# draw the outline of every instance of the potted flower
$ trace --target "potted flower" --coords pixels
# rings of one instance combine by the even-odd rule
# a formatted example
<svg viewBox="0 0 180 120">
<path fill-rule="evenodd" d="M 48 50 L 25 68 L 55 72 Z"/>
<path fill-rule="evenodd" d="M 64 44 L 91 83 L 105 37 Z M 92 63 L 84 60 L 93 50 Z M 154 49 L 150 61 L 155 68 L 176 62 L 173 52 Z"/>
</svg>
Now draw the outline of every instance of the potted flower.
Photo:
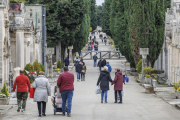
<svg viewBox="0 0 180 120">
<path fill-rule="evenodd" d="M 174 87 L 176 95 L 176 98 L 179 99 L 180 99 L 180 81 L 176 82 L 178 83 L 174 83 Z"/>
<path fill-rule="evenodd" d="M 152 80 L 151 73 L 156 69 L 154 69 L 151 67 L 145 67 L 144 66 L 143 71 L 146 75 L 145 80 L 146 85 L 147 84 L 151 84 Z"/>
<path fill-rule="evenodd" d="M 138 62 L 137 67 L 137 71 L 139 76 L 139 80 L 142 80 L 142 59 Z"/>
<path fill-rule="evenodd" d="M 0 93 L 0 105 L 8 105 L 9 103 L 9 101 L 10 97 L 9 99 L 10 95 L 8 91 L 7 90 L 5 82 L 4 85 Z"/>
<path fill-rule="evenodd" d="M 57 68 L 58 74 L 60 74 L 61 69 L 59 68 Z"/>
</svg>

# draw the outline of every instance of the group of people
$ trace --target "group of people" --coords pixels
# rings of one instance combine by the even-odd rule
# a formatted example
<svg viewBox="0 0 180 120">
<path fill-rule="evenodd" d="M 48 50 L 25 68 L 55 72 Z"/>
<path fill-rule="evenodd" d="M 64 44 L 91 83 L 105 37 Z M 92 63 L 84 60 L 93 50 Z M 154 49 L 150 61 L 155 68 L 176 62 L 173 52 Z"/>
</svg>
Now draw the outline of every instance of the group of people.
<svg viewBox="0 0 180 120">
<path fill-rule="evenodd" d="M 123 90 L 123 82 L 125 85 L 125 74 L 127 77 L 126 70 L 123 64 L 122 64 L 120 69 L 118 68 L 115 69 L 115 77 L 113 81 L 111 78 L 110 73 L 112 69 L 108 63 L 108 62 L 106 63 L 109 65 L 104 66 L 102 71 L 101 72 L 97 82 L 97 86 L 101 85 L 100 86 L 100 88 L 102 92 L 101 93 L 101 103 L 103 103 L 103 99 L 105 95 L 105 103 L 107 103 L 107 93 L 109 89 L 109 83 L 110 81 L 112 86 L 114 83 L 114 89 L 115 93 L 114 91 L 115 97 L 115 102 L 113 103 L 117 103 L 118 98 L 117 94 L 118 96 L 119 94 L 120 100 L 118 103 L 122 104 L 122 93 L 121 93 Z"/>
<path fill-rule="evenodd" d="M 74 74 L 70 73 L 68 67 L 66 66 L 62 69 L 64 69 L 64 73 L 60 74 L 60 75 L 57 81 L 57 86 L 60 88 L 59 91 L 61 93 L 62 101 L 62 116 L 65 116 L 66 108 L 66 102 L 68 103 L 67 116 L 70 117 L 71 117 L 72 98 L 73 97 L 74 85 L 73 86 L 74 80 Z M 37 104 L 39 115 L 38 115 L 39 117 L 44 116 L 46 116 L 46 104 L 48 101 L 48 96 L 51 96 L 51 88 L 48 80 L 45 76 L 43 71 L 40 71 L 38 76 L 33 83 L 32 86 L 35 90 L 34 95 L 34 102 L 37 102 Z M 31 87 L 29 79 L 28 77 L 24 75 L 24 71 L 22 70 L 20 70 L 20 75 L 17 77 L 16 78 L 13 87 L 13 91 L 14 93 L 17 88 L 17 99 L 18 107 L 17 112 L 25 112 L 26 107 L 26 103 L 28 96 L 28 92 L 30 92 Z"/>
<path fill-rule="evenodd" d="M 75 66 L 75 70 L 77 74 L 77 81 L 81 82 L 79 81 L 85 81 L 85 76 L 87 68 L 86 69 L 85 61 L 84 63 L 82 57 L 80 57 L 80 61 L 78 58 L 76 58 L 74 66 Z"/>
</svg>

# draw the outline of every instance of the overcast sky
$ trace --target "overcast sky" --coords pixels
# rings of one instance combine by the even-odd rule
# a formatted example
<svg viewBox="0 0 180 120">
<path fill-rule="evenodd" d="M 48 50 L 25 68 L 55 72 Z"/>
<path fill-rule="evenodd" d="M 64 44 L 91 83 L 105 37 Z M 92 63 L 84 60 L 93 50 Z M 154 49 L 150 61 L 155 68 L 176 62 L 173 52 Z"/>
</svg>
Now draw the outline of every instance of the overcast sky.
<svg viewBox="0 0 180 120">
<path fill-rule="evenodd" d="M 103 2 L 104 4 L 104 0 L 96 0 L 96 4 L 98 5 L 102 5 Z"/>
</svg>

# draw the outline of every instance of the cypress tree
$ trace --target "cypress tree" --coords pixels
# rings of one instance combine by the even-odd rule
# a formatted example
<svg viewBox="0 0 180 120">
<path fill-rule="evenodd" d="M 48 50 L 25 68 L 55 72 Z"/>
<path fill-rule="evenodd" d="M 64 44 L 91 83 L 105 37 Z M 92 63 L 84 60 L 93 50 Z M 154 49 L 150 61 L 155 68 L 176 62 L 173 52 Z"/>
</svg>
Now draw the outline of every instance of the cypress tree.
<svg viewBox="0 0 180 120">
<path fill-rule="evenodd" d="M 97 14 L 97 24 L 98 26 L 102 26 L 103 14 L 103 10 L 102 12 L 103 6 L 97 6 L 97 10 L 96 8 Z"/>
<path fill-rule="evenodd" d="M 103 6 L 103 14 L 102 27 L 102 31 L 106 33 L 107 35 L 111 36 L 110 25 L 110 18 L 111 6 L 111 2 L 113 1 L 109 0 L 105 0 L 105 2 Z"/>
<path fill-rule="evenodd" d="M 95 8 L 96 4 L 95 6 L 96 2 L 96 0 L 91 0 L 91 26 L 94 31 L 97 27 L 97 19 L 96 6 Z"/>
</svg>

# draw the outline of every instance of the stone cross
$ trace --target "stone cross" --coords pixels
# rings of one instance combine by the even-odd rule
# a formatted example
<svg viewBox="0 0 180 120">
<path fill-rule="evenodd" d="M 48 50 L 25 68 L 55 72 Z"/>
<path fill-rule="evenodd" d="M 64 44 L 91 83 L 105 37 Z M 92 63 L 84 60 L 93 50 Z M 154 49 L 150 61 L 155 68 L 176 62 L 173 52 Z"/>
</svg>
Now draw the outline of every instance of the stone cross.
<svg viewBox="0 0 180 120">
<path fill-rule="evenodd" d="M 142 55 L 142 74 L 144 74 L 143 71 L 143 67 L 146 67 L 147 65 L 147 55 L 149 55 L 149 48 L 140 48 L 140 55 Z"/>
<path fill-rule="evenodd" d="M 73 64 L 73 60 L 72 53 L 73 45 L 68 47 L 69 51 L 69 56 L 70 66 L 74 65 Z"/>
<path fill-rule="evenodd" d="M 54 54 L 54 48 L 46 48 L 46 54 L 48 58 L 47 63 L 47 77 L 53 77 L 53 73 L 52 60 L 52 54 Z"/>
</svg>

